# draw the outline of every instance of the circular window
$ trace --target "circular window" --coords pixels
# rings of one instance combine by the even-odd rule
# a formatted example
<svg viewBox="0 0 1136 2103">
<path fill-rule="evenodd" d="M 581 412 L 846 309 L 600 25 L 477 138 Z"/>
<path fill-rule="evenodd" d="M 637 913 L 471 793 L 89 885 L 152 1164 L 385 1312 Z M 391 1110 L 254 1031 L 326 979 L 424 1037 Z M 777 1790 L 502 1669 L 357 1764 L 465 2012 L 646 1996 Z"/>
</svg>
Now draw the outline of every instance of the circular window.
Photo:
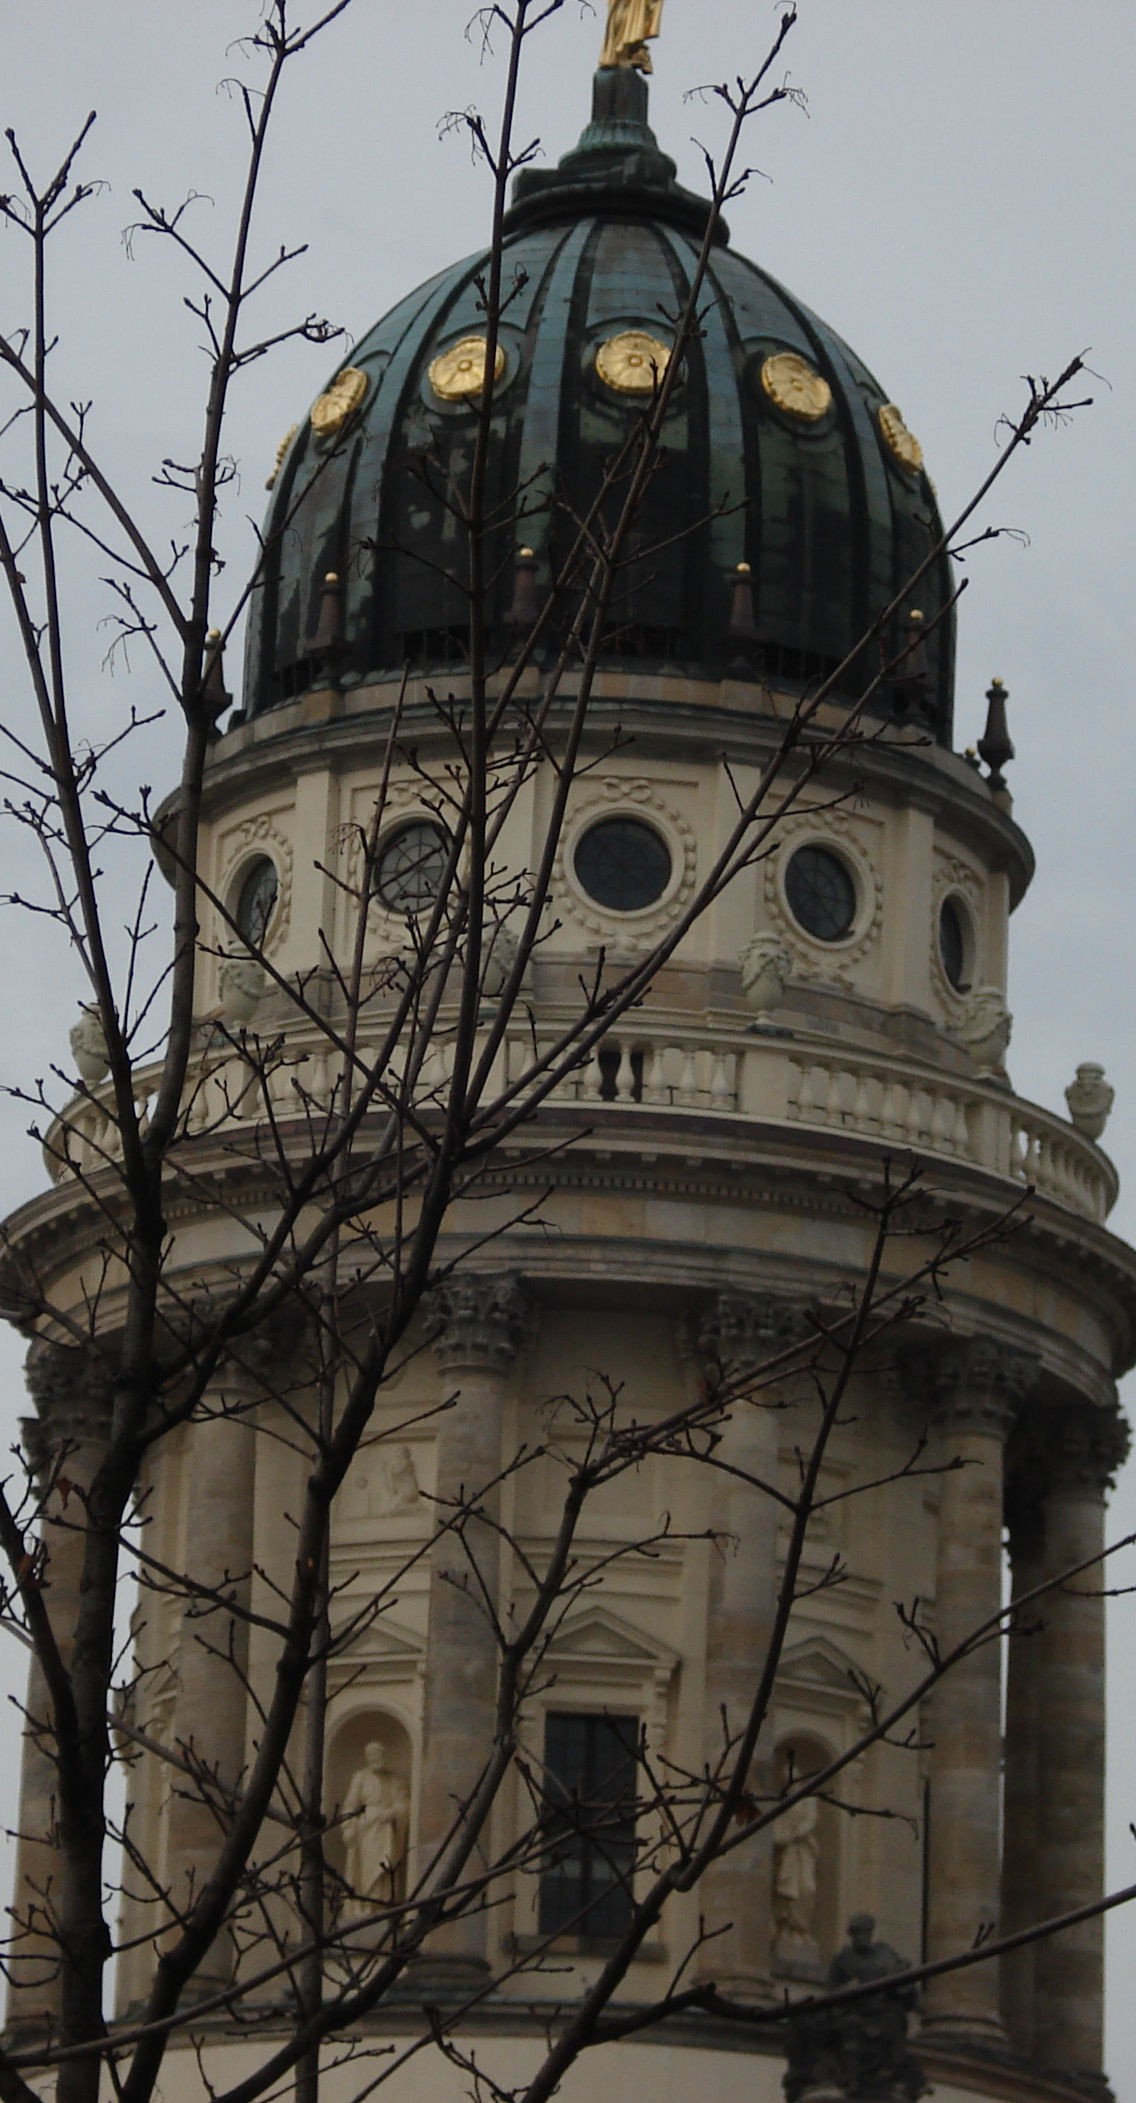
<svg viewBox="0 0 1136 2103">
<path fill-rule="evenodd" d="M 671 852 L 658 832 L 650 825 L 635 817 L 607 817 L 589 827 L 575 847 L 574 866 L 577 879 L 588 896 L 607 910 L 629 913 L 642 910 L 654 904 L 666 889 L 672 870 Z"/>
<path fill-rule="evenodd" d="M 970 973 L 968 967 L 968 928 L 963 912 L 956 900 L 948 897 L 941 904 L 938 927 L 939 954 L 943 970 L 950 985 L 958 992 L 967 992 Z"/>
<path fill-rule="evenodd" d="M 277 900 L 279 885 L 276 867 L 270 858 L 261 856 L 248 868 L 241 885 L 234 916 L 239 933 L 250 948 L 261 948 Z"/>
<path fill-rule="evenodd" d="M 785 892 L 791 912 L 803 929 L 820 941 L 838 942 L 849 933 L 855 920 L 857 899 L 854 881 L 845 863 L 827 848 L 810 844 L 799 849 L 792 855 L 785 872 Z"/>
<path fill-rule="evenodd" d="M 381 903 L 390 910 L 405 913 L 419 911 L 429 906 L 437 895 L 443 879 L 449 844 L 440 827 L 427 821 L 413 821 L 399 828 L 380 850 L 375 871 L 375 889 Z"/>
</svg>

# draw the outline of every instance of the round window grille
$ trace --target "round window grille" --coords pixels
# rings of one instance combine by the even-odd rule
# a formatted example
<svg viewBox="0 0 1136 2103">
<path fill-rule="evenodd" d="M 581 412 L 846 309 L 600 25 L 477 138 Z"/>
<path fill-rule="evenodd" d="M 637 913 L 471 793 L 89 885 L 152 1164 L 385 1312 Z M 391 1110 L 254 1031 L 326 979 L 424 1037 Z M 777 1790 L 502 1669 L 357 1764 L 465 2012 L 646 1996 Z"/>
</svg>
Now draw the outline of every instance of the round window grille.
<svg viewBox="0 0 1136 2103">
<path fill-rule="evenodd" d="M 624 913 L 640 911 L 654 904 L 664 893 L 672 873 L 672 858 L 666 842 L 654 828 L 636 817 L 615 816 L 602 819 L 588 828 L 575 847 L 574 866 L 577 879 L 588 896 L 607 910 Z"/>
<path fill-rule="evenodd" d="M 844 861 L 824 846 L 810 844 L 798 849 L 790 859 L 785 874 L 785 892 L 791 912 L 802 928 L 816 939 L 827 942 L 841 941 L 851 931 L 856 915 L 857 895 L 853 878 Z"/>
<path fill-rule="evenodd" d="M 438 826 L 427 821 L 412 821 L 398 829 L 380 850 L 375 871 L 375 889 L 382 905 L 393 911 L 412 913 L 427 908 L 436 897 L 443 879 L 448 851 L 446 836 Z"/>
<path fill-rule="evenodd" d="M 241 938 L 253 949 L 261 947 L 276 903 L 279 887 L 278 876 L 274 861 L 262 855 L 248 869 L 241 885 L 234 916 Z"/>
</svg>

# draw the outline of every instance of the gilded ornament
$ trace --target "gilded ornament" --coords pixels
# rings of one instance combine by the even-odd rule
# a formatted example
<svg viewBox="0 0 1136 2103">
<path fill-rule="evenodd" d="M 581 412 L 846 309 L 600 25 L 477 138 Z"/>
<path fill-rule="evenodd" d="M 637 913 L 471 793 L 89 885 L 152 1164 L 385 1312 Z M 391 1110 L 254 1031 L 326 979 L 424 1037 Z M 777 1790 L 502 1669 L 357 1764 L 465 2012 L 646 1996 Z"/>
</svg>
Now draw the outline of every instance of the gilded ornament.
<svg viewBox="0 0 1136 2103">
<path fill-rule="evenodd" d="M 339 372 L 329 388 L 315 402 L 310 413 L 311 427 L 318 438 L 328 438 L 337 435 L 357 412 L 366 396 L 369 385 L 368 375 L 356 368 L 346 367 Z"/>
<path fill-rule="evenodd" d="M 818 421 L 828 413 L 832 403 L 832 393 L 828 382 L 798 353 L 785 351 L 765 357 L 760 374 L 762 389 L 776 407 L 788 415 L 804 422 Z"/>
<path fill-rule="evenodd" d="M 669 346 L 645 331 L 624 331 L 601 344 L 594 355 L 597 375 L 614 392 L 633 395 L 652 395 L 669 365 L 671 353 Z"/>
<path fill-rule="evenodd" d="M 271 491 L 274 487 L 286 455 L 299 427 L 295 422 L 289 427 L 277 445 L 273 467 L 265 483 L 266 490 Z"/>
<path fill-rule="evenodd" d="M 885 403 L 878 410 L 878 420 L 882 435 L 889 450 L 902 467 L 912 472 L 919 472 L 923 465 L 923 451 L 918 439 L 907 429 L 900 411 L 894 403 Z"/>
<path fill-rule="evenodd" d="M 633 69 L 646 73 L 652 72 L 652 60 L 646 44 L 660 35 L 663 0 L 608 0 L 608 19 L 604 42 L 599 61 L 600 70 L 617 68 Z"/>
<path fill-rule="evenodd" d="M 429 366 L 428 377 L 434 393 L 444 401 L 467 401 L 482 394 L 485 382 L 487 343 L 485 337 L 467 336 L 437 355 Z M 498 343 L 494 361 L 494 384 L 499 383 L 507 369 L 504 349 Z"/>
</svg>

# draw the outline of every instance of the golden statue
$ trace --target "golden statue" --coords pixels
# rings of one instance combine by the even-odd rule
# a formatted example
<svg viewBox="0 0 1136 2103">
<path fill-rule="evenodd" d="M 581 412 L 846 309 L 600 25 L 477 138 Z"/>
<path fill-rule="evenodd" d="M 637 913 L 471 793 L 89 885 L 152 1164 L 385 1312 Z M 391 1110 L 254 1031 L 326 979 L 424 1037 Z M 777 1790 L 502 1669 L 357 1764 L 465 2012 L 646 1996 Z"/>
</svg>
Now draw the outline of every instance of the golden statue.
<svg viewBox="0 0 1136 2103">
<path fill-rule="evenodd" d="M 664 0 L 608 0 L 608 25 L 599 62 L 600 69 L 633 68 L 644 73 L 652 72 L 652 63 L 647 43 L 659 35 Z"/>
</svg>

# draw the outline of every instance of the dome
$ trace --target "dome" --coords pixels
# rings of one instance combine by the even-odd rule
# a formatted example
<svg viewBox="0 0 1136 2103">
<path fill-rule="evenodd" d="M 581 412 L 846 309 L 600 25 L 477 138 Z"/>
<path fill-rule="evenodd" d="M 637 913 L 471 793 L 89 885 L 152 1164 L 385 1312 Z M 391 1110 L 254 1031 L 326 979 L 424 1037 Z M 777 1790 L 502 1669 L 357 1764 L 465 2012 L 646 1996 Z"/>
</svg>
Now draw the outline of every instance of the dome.
<svg viewBox="0 0 1136 2103">
<path fill-rule="evenodd" d="M 701 298 L 701 331 L 690 345 L 632 547 L 614 593 L 606 655 L 699 678 L 720 678 L 727 669 L 792 687 L 831 673 L 930 551 L 941 527 L 920 450 L 882 386 L 836 333 L 756 265 L 732 250 L 720 226 Z M 507 649 L 518 547 L 530 549 L 539 582 L 551 574 L 651 387 L 651 360 L 665 355 L 696 270 L 709 207 L 681 188 L 646 123 L 646 85 L 635 72 L 598 73 L 593 121 L 556 170 L 523 172 L 506 222 L 500 343 L 489 471 L 489 512 L 495 523 L 487 612 L 491 646 Z M 343 579 L 343 636 L 336 674 L 347 684 L 408 665 L 425 670 L 459 665 L 465 655 L 464 533 L 449 499 L 472 463 L 476 402 L 461 388 L 483 330 L 484 251 L 455 264 L 405 298 L 363 338 L 289 443 L 266 522 L 267 574 L 250 622 L 245 709 L 255 715 L 306 690 L 315 675 L 321 592 L 328 571 Z M 877 710 L 913 714 L 939 742 L 950 743 L 953 641 L 949 565 L 942 559 L 911 593 L 927 639 L 881 690 Z M 905 621 L 868 648 L 840 684 L 851 694 L 904 643 Z"/>
</svg>

